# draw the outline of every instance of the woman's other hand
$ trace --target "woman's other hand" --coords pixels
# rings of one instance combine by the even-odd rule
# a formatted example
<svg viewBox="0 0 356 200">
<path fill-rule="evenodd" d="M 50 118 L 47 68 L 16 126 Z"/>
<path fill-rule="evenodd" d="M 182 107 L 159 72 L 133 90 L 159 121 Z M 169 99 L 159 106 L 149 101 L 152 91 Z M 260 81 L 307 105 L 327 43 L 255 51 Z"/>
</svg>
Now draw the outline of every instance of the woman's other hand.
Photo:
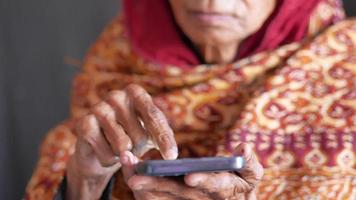
<svg viewBox="0 0 356 200">
<path fill-rule="evenodd" d="M 182 199 L 191 200 L 233 200 L 237 199 L 246 200 L 252 200 L 256 199 L 255 192 L 256 187 L 263 175 L 263 168 L 253 153 L 251 148 L 246 145 L 242 144 L 237 147 L 237 154 L 244 157 L 245 161 L 244 167 L 238 174 L 229 172 L 213 173 L 199 173 L 186 175 L 183 180 L 178 180 L 174 178 L 151 177 L 134 175 L 131 165 L 138 163 L 138 159 L 134 155 L 127 153 L 130 158 L 128 162 L 123 162 L 123 171 L 128 185 L 132 190 L 137 200 L 163 199 L 168 200 Z"/>
<path fill-rule="evenodd" d="M 165 116 L 154 104 L 151 97 L 142 87 L 135 85 L 131 85 L 123 90 L 111 92 L 104 101 L 100 102 L 92 108 L 89 114 L 81 118 L 76 124 L 77 141 L 76 146 L 76 150 L 69 160 L 66 177 L 68 182 L 66 195 L 67 199 L 99 199 L 108 182 L 115 172 L 120 169 L 122 162 L 129 158 L 123 153 L 129 151 L 138 156 L 142 155 L 149 150 L 153 148 L 159 149 L 163 158 L 168 159 L 176 159 L 178 154 L 177 147 L 173 132 L 169 125 Z"/>
</svg>

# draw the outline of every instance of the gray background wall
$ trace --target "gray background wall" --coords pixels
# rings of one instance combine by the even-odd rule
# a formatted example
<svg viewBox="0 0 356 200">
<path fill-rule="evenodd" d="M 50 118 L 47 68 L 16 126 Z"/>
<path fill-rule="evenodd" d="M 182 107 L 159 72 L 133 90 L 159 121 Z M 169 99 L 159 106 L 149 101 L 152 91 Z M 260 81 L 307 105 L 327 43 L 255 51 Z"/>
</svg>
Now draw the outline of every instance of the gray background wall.
<svg viewBox="0 0 356 200">
<path fill-rule="evenodd" d="M 31 174 L 35 164 L 40 143 L 46 131 L 65 118 L 68 114 L 69 102 L 69 91 L 72 77 L 79 68 L 64 63 L 65 56 L 81 59 L 89 46 L 93 42 L 107 22 L 116 15 L 119 5 L 119 0 L 0 0 L 0 200 L 20 199 L 23 195 L 25 186 Z"/>
<path fill-rule="evenodd" d="M 78 69 L 63 62 L 66 56 L 81 59 L 89 46 L 95 39 L 101 31 L 103 27 L 116 13 L 119 7 L 119 0 L 30 0 L 0 0 L 0 199 L 20 199 L 23 194 L 24 188 L 32 172 L 37 158 L 38 148 L 46 131 L 68 116 L 69 100 L 69 92 L 71 80 Z M 349 14 L 356 14 L 356 0 L 346 0 L 345 4 Z"/>
</svg>

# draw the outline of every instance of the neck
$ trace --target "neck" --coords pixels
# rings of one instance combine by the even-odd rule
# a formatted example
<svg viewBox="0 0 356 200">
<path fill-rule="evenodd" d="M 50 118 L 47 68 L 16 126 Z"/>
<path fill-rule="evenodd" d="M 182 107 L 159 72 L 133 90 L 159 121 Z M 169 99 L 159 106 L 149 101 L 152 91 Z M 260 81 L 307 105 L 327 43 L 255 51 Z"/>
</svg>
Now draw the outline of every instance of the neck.
<svg viewBox="0 0 356 200">
<path fill-rule="evenodd" d="M 234 43 L 221 45 L 209 45 L 211 44 L 198 46 L 200 52 L 205 62 L 205 63 L 212 64 L 225 64 L 233 62 L 236 56 L 238 50 L 239 42 Z"/>
</svg>

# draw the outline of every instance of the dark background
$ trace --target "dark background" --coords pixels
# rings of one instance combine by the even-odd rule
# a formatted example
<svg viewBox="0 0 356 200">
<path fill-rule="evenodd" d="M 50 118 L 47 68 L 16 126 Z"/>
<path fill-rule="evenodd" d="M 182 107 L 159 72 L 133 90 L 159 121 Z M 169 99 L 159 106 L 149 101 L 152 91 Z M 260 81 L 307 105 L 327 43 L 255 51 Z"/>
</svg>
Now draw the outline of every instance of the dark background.
<svg viewBox="0 0 356 200">
<path fill-rule="evenodd" d="M 71 80 L 79 68 L 65 63 L 65 57 L 81 59 L 89 46 L 93 42 L 107 22 L 114 17 L 119 9 L 119 0 L 0 0 L 0 199 L 20 199 L 23 195 L 25 186 L 30 177 L 36 161 L 39 146 L 43 137 L 49 129 L 68 116 L 69 104 L 69 95 Z M 348 0 L 344 2 L 349 15 L 356 15 L 356 0 Z"/>
</svg>

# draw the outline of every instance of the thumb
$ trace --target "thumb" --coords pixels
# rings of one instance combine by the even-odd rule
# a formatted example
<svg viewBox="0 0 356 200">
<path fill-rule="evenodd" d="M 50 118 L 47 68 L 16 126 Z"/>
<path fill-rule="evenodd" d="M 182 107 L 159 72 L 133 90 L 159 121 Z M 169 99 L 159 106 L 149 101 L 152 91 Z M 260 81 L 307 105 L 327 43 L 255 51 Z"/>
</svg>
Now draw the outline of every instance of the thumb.
<svg viewBox="0 0 356 200">
<path fill-rule="evenodd" d="M 244 167 L 239 172 L 240 177 L 244 179 L 250 185 L 255 187 L 261 180 L 263 176 L 264 172 L 263 166 L 259 163 L 258 159 L 253 151 L 253 149 L 249 145 L 242 143 L 240 144 L 239 144 L 235 150 L 235 154 L 238 156 L 242 156 L 244 158 L 245 162 Z"/>
<path fill-rule="evenodd" d="M 122 164 L 122 172 L 125 180 L 127 183 L 127 180 L 135 174 L 134 166 L 139 162 L 139 159 L 134 155 L 130 152 L 129 151 L 125 151 L 120 154 L 120 160 Z"/>
</svg>

